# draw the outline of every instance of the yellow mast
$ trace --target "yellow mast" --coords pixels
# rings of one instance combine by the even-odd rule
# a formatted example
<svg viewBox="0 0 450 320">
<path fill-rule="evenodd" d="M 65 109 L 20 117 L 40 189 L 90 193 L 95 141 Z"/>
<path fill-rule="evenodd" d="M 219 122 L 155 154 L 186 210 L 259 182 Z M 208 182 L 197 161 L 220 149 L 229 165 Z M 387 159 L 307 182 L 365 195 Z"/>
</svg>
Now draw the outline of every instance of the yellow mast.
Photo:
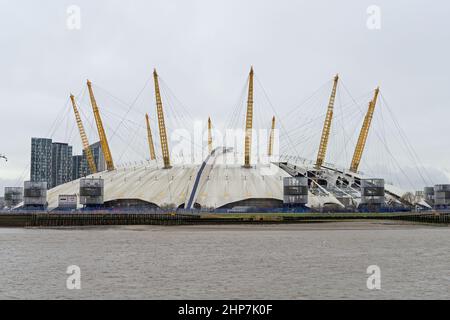
<svg viewBox="0 0 450 320">
<path fill-rule="evenodd" d="M 273 116 L 272 121 L 272 125 L 269 138 L 268 152 L 268 156 L 271 157 L 273 154 L 274 135 L 275 127 L 275 116 Z"/>
<path fill-rule="evenodd" d="M 247 104 L 246 123 L 245 138 L 245 142 L 244 167 L 249 168 L 250 166 L 251 158 L 250 160 L 251 154 L 252 130 L 253 120 L 253 86 L 254 72 L 252 66 L 249 75 L 248 97 Z"/>
<path fill-rule="evenodd" d="M 210 155 L 212 151 L 212 125 L 210 117 L 208 119 L 208 149 Z"/>
<path fill-rule="evenodd" d="M 115 169 L 111 153 L 105 132 L 99 111 L 94 95 L 92 88 L 92 83 L 87 79 L 87 84 L 89 92 L 91 104 L 92 106 L 95 119 L 99 136 L 101 146 L 105 159 L 108 172 Z"/>
<path fill-rule="evenodd" d="M 320 142 L 320 145 L 315 166 L 317 170 L 320 169 L 325 159 L 332 121 L 333 115 L 333 110 L 338 82 L 339 78 L 337 74 L 334 79 L 334 83 L 330 97 L 326 116 Z"/>
<path fill-rule="evenodd" d="M 374 112 L 379 92 L 379 86 L 375 90 L 374 96 L 372 101 L 370 101 L 367 113 L 366 114 L 355 149 L 350 168 L 350 171 L 357 173 L 358 169 L 362 156 L 369 131 Z"/>
<path fill-rule="evenodd" d="M 170 161 L 169 147 L 168 144 L 165 123 L 163 109 L 159 86 L 158 75 L 155 68 L 152 76 L 154 76 L 155 94 L 157 109 L 158 122 L 160 139 L 161 143 L 162 152 L 164 165 L 164 169 L 168 169 L 171 168 Z"/>
<path fill-rule="evenodd" d="M 155 152 L 152 135 L 150 123 L 148 114 L 145 114 L 146 119 L 147 131 L 148 142 L 149 146 L 150 154 L 150 158 L 151 160 L 155 160 L 156 158 Z"/>
<path fill-rule="evenodd" d="M 97 170 L 93 155 L 88 140 L 87 135 L 86 135 L 82 121 L 76 105 L 75 98 L 73 94 L 71 94 L 70 97 L 72 104 L 76 120 L 81 138 L 83 147 L 83 149 L 86 155 L 87 161 L 90 171 L 91 174 L 97 173 Z"/>
</svg>

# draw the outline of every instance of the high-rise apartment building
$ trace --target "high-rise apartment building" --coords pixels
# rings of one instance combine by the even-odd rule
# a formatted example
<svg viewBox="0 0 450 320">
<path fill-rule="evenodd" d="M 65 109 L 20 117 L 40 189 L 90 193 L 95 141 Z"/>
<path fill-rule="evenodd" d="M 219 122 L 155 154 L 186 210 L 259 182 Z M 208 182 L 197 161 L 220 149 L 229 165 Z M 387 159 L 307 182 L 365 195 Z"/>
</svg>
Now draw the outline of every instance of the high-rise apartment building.
<svg viewBox="0 0 450 320">
<path fill-rule="evenodd" d="M 55 187 L 61 184 L 68 182 L 72 180 L 72 147 L 65 143 L 52 143 L 52 167 L 51 171 L 52 173 L 52 177 L 51 181 L 52 183 L 51 187 Z"/>
<path fill-rule="evenodd" d="M 49 189 L 72 180 L 72 147 L 65 143 L 53 143 L 52 139 L 44 138 L 32 138 L 31 145 L 31 164 L 30 181 L 35 182 L 47 182 L 47 186 Z"/>
<path fill-rule="evenodd" d="M 47 182 L 49 186 L 51 186 L 52 160 L 52 140 L 44 138 L 32 138 L 31 143 L 31 168 L 30 180 L 34 182 Z"/>
<path fill-rule="evenodd" d="M 97 170 L 97 172 L 101 172 L 106 170 L 106 164 L 103 151 L 102 150 L 100 142 L 93 143 L 95 144 L 90 145 L 90 148 L 93 154 L 93 155 Z"/>
<path fill-rule="evenodd" d="M 89 173 L 89 169 L 88 169 L 86 157 L 83 155 L 75 155 L 73 156 L 72 157 L 72 180 L 76 180 L 83 177 L 87 176 Z"/>
<path fill-rule="evenodd" d="M 92 174 L 88 164 L 86 154 L 84 150 L 82 155 L 74 155 L 72 158 L 72 181 Z M 101 148 L 100 142 L 97 142 L 89 146 L 93 155 L 95 164 L 96 164 L 97 172 L 106 171 L 106 165 L 104 155 Z"/>
<path fill-rule="evenodd" d="M 48 190 L 61 184 L 87 176 L 91 173 L 88 165 L 86 156 L 84 150 L 82 155 L 76 155 L 72 156 L 72 147 L 66 143 L 58 143 L 52 142 L 52 139 L 42 138 L 32 138 L 31 145 L 31 168 L 30 181 L 35 182 L 47 182 Z M 106 170 L 106 164 L 103 152 L 99 141 L 90 146 L 98 172 Z"/>
</svg>

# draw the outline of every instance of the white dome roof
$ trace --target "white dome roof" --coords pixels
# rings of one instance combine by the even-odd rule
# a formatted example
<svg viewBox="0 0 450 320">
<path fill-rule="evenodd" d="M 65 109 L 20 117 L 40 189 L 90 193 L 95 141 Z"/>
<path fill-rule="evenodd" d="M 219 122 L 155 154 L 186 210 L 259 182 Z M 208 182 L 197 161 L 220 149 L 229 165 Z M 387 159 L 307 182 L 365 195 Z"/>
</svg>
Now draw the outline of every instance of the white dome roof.
<svg viewBox="0 0 450 320">
<path fill-rule="evenodd" d="M 218 208 L 230 203 L 248 199 L 266 199 L 283 200 L 283 178 L 290 175 L 274 164 L 260 164 L 247 168 L 234 164 L 226 164 L 226 157 L 222 152 L 217 152 L 206 159 L 205 163 L 194 165 L 176 165 L 169 169 L 164 169 L 156 165 L 155 161 L 145 164 L 98 173 L 88 176 L 94 178 L 102 178 L 104 182 L 104 201 L 125 200 L 137 199 L 162 207 L 167 206 L 178 207 L 184 204 L 189 205 L 198 204 L 203 208 Z M 58 207 L 58 195 L 79 194 L 79 179 L 51 189 L 48 193 L 48 205 L 50 209 Z M 310 193 L 308 206 L 316 206 L 326 203 L 342 204 L 332 195 L 326 196 L 315 196 Z"/>
</svg>

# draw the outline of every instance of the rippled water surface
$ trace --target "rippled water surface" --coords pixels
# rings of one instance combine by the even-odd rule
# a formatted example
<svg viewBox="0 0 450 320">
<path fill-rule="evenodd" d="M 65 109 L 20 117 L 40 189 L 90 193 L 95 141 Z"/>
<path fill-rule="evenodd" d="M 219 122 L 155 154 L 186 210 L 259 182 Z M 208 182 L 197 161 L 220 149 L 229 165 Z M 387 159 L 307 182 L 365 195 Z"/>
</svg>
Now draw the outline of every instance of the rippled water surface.
<svg viewBox="0 0 450 320">
<path fill-rule="evenodd" d="M 185 226 L 181 227 L 133 226 L 109 228 L 59 229 L 0 229 L 0 298 L 53 299 L 114 299 L 320 299 L 411 298 L 450 299 L 450 228 L 379 222 L 341 222 L 317 224 L 240 226 Z M 67 290 L 66 285 L 68 265 L 78 265 L 81 269 L 81 290 Z M 378 265 L 381 269 L 381 290 L 368 290 L 366 286 L 368 265 Z"/>
</svg>

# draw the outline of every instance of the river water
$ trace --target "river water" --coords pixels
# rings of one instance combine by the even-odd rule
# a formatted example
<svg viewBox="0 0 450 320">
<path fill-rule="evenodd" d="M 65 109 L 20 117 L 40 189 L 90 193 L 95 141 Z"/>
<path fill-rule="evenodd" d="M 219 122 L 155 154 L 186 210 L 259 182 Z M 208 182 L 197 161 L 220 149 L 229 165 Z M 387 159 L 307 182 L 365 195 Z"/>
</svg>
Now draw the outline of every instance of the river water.
<svg viewBox="0 0 450 320">
<path fill-rule="evenodd" d="M 134 226 L 91 228 L 39 229 L 0 229 L 0 299 L 256 299 L 450 299 L 450 227 L 415 225 L 406 223 L 373 221 L 283 225 L 179 226 Z M 67 268 L 71 265 L 78 265 L 81 271 L 81 290 L 70 290 L 66 288 Z M 381 290 L 368 290 L 366 282 L 369 276 L 366 272 L 369 265 L 378 265 L 381 271 Z"/>
</svg>

